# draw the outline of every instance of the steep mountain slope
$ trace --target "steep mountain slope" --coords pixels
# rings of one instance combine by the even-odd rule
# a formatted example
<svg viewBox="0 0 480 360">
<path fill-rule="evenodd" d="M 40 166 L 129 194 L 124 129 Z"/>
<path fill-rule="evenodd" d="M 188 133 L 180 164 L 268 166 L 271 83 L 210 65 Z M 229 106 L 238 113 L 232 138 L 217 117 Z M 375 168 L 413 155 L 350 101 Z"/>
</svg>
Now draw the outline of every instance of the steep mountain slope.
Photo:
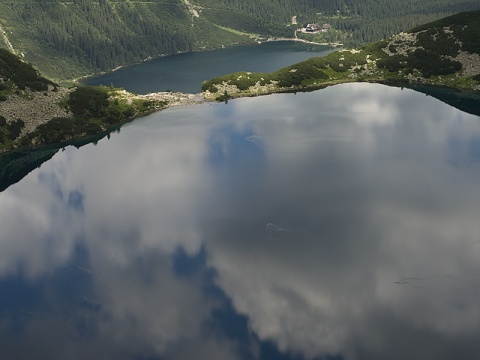
<svg viewBox="0 0 480 360">
<path fill-rule="evenodd" d="M 236 73 L 219 77 L 205 82 L 202 87 L 205 97 L 223 100 L 233 96 L 249 96 L 266 93 L 312 89 L 343 82 L 363 81 L 368 82 L 382 82 L 394 84 L 422 84 L 449 87 L 467 90 L 480 91 L 480 41 L 478 37 L 480 30 L 480 10 L 462 13 L 430 23 L 392 37 L 386 40 L 370 44 L 355 50 L 338 51 L 321 58 L 313 58 L 269 74 L 247 73 Z"/>
<path fill-rule="evenodd" d="M 328 22 L 339 31 L 341 40 L 354 43 L 376 40 L 405 29 L 455 12 L 479 7 L 478 0 L 268 0 L 73 0 L 69 1 L 53 0 L 0 0 L 0 46 L 8 49 L 33 64 L 48 77 L 59 81 L 138 62 L 150 57 L 187 51 L 200 50 L 253 42 L 256 36 L 284 36 L 293 37 L 296 28 L 309 22 Z M 297 16 L 299 25 L 291 25 L 292 16 Z"/>
</svg>

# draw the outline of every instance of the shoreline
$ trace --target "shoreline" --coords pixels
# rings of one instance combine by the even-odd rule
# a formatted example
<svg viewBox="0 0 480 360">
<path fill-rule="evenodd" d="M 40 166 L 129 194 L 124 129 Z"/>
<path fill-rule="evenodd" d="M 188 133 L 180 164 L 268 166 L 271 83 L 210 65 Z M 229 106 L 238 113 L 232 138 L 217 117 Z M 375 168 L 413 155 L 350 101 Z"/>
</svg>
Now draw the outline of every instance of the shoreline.
<svg viewBox="0 0 480 360">
<path fill-rule="evenodd" d="M 180 51 L 175 53 L 169 54 L 164 54 L 148 56 L 148 57 L 138 62 L 135 62 L 130 64 L 120 65 L 112 69 L 96 72 L 88 74 L 75 78 L 63 80 L 66 83 L 77 84 L 82 86 L 86 86 L 81 84 L 81 81 L 85 79 L 112 73 L 125 68 L 142 64 L 156 59 L 188 53 L 193 51 Z"/>
<path fill-rule="evenodd" d="M 208 92 L 194 93 L 168 92 L 158 92 L 141 95 L 133 94 L 125 90 L 118 90 L 116 98 L 131 102 L 137 100 L 153 102 L 151 107 L 144 111 L 139 112 L 119 123 L 108 127 L 102 131 L 95 134 L 85 135 L 80 134 L 65 141 L 55 143 L 34 145 L 30 146 L 20 146 L 6 150 L 0 150 L 0 157 L 18 151 L 41 149 L 45 147 L 56 147 L 61 148 L 79 142 L 90 137 L 105 136 L 109 134 L 122 126 L 139 118 L 170 108 L 184 106 L 198 105 L 211 102 L 216 103 L 224 102 L 240 98 L 265 96 L 267 95 L 303 92 L 310 92 L 324 89 L 332 86 L 350 83 L 366 83 L 381 84 L 386 86 L 403 87 L 422 92 L 418 88 L 430 89 L 432 90 L 437 89 L 444 93 L 452 94 L 457 93 L 458 97 L 466 99 L 474 97 L 480 101 L 480 91 L 472 89 L 463 89 L 456 87 L 418 82 L 398 81 L 378 78 L 362 80 L 356 79 L 339 79 L 311 86 L 303 87 L 281 88 L 271 88 L 268 90 L 259 92 L 249 91 L 239 91 L 229 94 L 228 99 L 218 100 Z M 28 130 L 22 135 L 27 135 L 35 130 L 37 126 L 48 122 L 48 120 L 39 121 L 35 119 L 35 125 L 30 124 Z M 441 101 L 447 102 L 438 97 L 437 98 Z M 480 109 L 476 115 L 480 116 Z M 473 113 L 461 108 L 459 109 Z M 427 94 L 428 95 L 436 97 L 432 94 Z"/>
<path fill-rule="evenodd" d="M 462 89 L 462 88 L 431 83 L 397 81 L 389 79 L 370 79 L 366 80 L 350 79 L 340 79 L 311 86 L 292 88 L 279 88 L 264 92 L 241 91 L 229 95 L 228 98 L 220 100 L 213 99 L 206 94 L 206 101 L 226 102 L 230 100 L 244 98 L 278 94 L 305 93 L 321 90 L 332 86 L 357 83 L 378 84 L 392 87 L 409 89 L 432 97 L 462 111 L 480 117 L 480 90 L 470 89 Z"/>
<path fill-rule="evenodd" d="M 94 134 L 88 134 L 78 133 L 63 141 L 50 143 L 22 145 L 19 143 L 13 144 L 13 147 L 8 147 L 0 148 L 0 156 L 12 153 L 16 151 L 21 151 L 42 148 L 46 146 L 55 146 L 62 147 L 85 138 L 102 134 L 108 134 L 127 123 L 139 118 L 168 108 L 180 106 L 201 104 L 207 101 L 200 93 L 196 94 L 176 92 L 158 92 L 141 95 L 134 94 L 122 89 L 118 89 L 111 97 L 111 101 L 119 100 L 127 104 L 131 105 L 137 102 L 144 102 L 149 104 L 145 110 L 136 112 L 132 116 L 124 118 L 121 122 L 112 125 L 108 125 L 98 132 Z M 24 123 L 21 135 L 17 140 L 27 137 L 35 132 L 39 126 L 49 123 L 52 119 L 62 117 L 71 117 L 74 115 L 67 111 L 58 104 L 60 100 L 69 94 L 72 90 L 64 87 L 60 87 L 61 90 L 56 92 L 50 89 L 48 96 L 43 93 L 33 92 L 26 97 L 12 96 L 5 102 L 0 102 L 0 110 L 7 109 L 12 106 L 16 109 L 15 113 L 11 111 L 1 112 L 7 115 L 6 120 L 9 123 L 20 117 Z M 38 116 L 41 112 L 44 116 Z M 18 111 L 19 107 L 21 110 L 20 114 Z"/>
<path fill-rule="evenodd" d="M 412 82 L 399 80 L 385 79 L 380 78 L 372 79 L 344 79 L 346 78 L 324 82 L 319 84 L 302 87 L 279 88 L 275 88 L 265 91 L 256 92 L 249 90 L 238 90 L 235 92 L 228 94 L 231 99 L 247 97 L 255 97 L 280 93 L 285 93 L 308 92 L 319 90 L 332 86 L 350 83 L 367 83 L 378 84 L 395 87 L 402 87 L 409 88 L 422 87 L 448 90 L 454 92 L 480 96 L 480 90 L 463 88 L 441 84 L 422 82 Z M 217 100 L 210 94 L 217 94 L 221 92 L 216 93 L 202 92 L 202 95 L 206 101 L 211 101 L 222 102 L 221 100 Z"/>
<path fill-rule="evenodd" d="M 141 61 L 132 63 L 130 64 L 120 65 L 112 69 L 96 72 L 81 76 L 76 78 L 68 79 L 59 81 L 68 84 L 77 84 L 83 86 L 87 86 L 82 84 L 82 80 L 95 77 L 113 73 L 120 70 L 134 66 L 140 65 L 147 62 L 171 56 L 181 55 L 181 54 L 202 52 L 226 49 L 240 46 L 244 45 L 231 45 L 231 46 L 215 48 L 212 49 L 200 50 L 180 51 L 175 53 L 169 54 L 164 54 L 149 56 Z M 273 42 L 300 42 L 306 44 L 329 47 L 336 49 L 339 47 L 343 46 L 343 44 L 337 43 L 320 43 L 309 41 L 304 39 L 296 38 L 272 38 L 252 43 L 251 45 L 260 45 L 264 43 Z"/>
</svg>

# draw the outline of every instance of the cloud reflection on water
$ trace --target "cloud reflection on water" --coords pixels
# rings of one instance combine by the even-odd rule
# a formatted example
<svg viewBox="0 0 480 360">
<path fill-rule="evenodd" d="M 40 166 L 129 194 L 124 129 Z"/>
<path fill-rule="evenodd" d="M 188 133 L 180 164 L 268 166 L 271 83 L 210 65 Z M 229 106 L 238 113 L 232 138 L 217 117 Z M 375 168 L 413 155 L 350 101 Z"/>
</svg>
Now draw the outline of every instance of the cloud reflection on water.
<svg viewBox="0 0 480 360">
<path fill-rule="evenodd" d="M 264 358 L 267 340 L 283 351 L 311 358 L 338 353 L 349 359 L 426 359 L 479 356 L 472 339 L 480 333 L 480 270 L 476 263 L 480 252 L 478 160 L 470 149 L 480 136 L 479 119 L 412 91 L 367 84 L 350 84 L 311 93 L 236 100 L 224 104 L 167 110 L 129 124 L 120 134 L 80 150 L 68 148 L 0 196 L 0 274 L 4 279 L 22 277 L 47 289 L 60 272 L 70 271 L 88 277 L 89 286 L 75 292 L 71 299 L 61 300 L 63 292 L 38 297 L 51 305 L 25 305 L 20 312 L 26 326 L 19 341 L 35 345 L 35 334 L 51 332 L 34 351 L 80 351 L 71 358 L 132 358 L 160 354 L 166 358 Z M 231 302 L 228 314 L 249 329 L 236 338 L 214 320 L 214 314 Z M 198 260 L 195 271 L 182 273 L 176 267 L 179 250 L 188 264 Z M 2 333 L 8 334 L 15 320 L 0 312 Z M 87 255 L 81 262 L 74 255 L 80 246 Z M 268 223 L 283 233 L 265 234 Z M 8 351 L 18 351 L 18 344 L 9 344 Z M 68 341 L 61 346 L 54 340 L 66 337 Z"/>
</svg>

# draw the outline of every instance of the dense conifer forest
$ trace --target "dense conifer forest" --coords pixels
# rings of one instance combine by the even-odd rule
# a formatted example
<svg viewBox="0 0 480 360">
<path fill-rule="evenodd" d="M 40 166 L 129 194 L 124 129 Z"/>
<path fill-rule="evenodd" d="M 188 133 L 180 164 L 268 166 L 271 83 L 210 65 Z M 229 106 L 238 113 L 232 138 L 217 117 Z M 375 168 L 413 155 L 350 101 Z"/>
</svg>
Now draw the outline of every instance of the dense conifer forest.
<svg viewBox="0 0 480 360">
<path fill-rule="evenodd" d="M 334 31 L 331 40 L 341 41 L 347 46 L 357 46 L 363 43 L 379 40 L 399 32 L 436 19 L 462 11 L 480 8 L 478 0 L 222 0 L 65 0 L 20 0 L 12 1 L 0 0 L 0 46 L 11 50 L 33 64 L 46 75 L 55 80 L 67 79 L 141 61 L 147 58 L 181 52 L 202 50 L 252 42 L 261 37 L 293 37 L 296 29 L 311 22 L 331 24 Z M 294 16 L 299 24 L 291 24 Z"/>
</svg>

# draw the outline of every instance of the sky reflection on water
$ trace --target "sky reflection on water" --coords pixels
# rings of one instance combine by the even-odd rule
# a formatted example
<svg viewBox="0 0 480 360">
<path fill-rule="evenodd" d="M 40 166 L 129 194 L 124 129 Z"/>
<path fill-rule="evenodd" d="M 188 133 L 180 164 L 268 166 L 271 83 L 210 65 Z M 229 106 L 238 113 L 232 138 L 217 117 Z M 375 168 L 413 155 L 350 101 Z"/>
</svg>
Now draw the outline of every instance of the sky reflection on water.
<svg viewBox="0 0 480 360">
<path fill-rule="evenodd" d="M 480 333 L 480 245 L 479 202 L 480 119 L 413 91 L 368 84 L 347 84 L 305 94 L 286 94 L 190 107 L 169 109 L 132 122 L 107 140 L 78 149 L 69 147 L 0 195 L 0 344 L 4 354 L 16 354 L 10 358 L 97 359 L 289 359 L 293 358 L 364 359 L 424 359 L 479 358 L 477 340 Z"/>
</svg>

